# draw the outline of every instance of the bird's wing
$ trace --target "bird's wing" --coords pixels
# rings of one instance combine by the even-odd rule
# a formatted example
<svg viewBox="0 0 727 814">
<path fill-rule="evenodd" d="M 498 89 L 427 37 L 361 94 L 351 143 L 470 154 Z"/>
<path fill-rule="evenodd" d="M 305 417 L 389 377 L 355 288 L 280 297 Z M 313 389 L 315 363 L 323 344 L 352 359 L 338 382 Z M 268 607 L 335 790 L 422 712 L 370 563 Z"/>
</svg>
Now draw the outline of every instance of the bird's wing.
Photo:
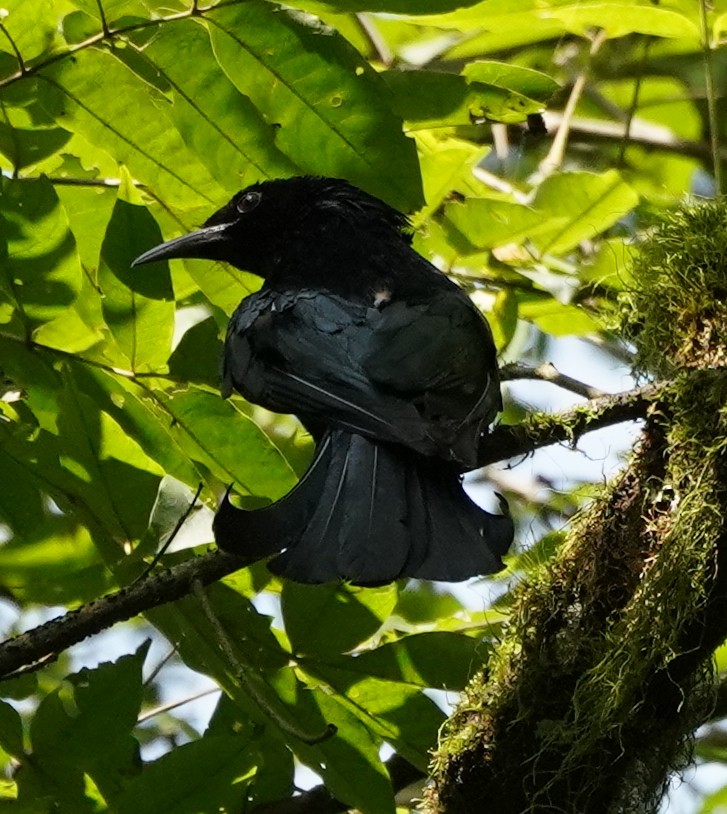
<svg viewBox="0 0 727 814">
<path fill-rule="evenodd" d="M 463 291 L 454 289 L 441 291 L 425 303 L 393 302 L 382 309 L 371 336 L 363 367 L 370 381 L 384 390 L 400 394 L 416 406 L 438 448 L 467 468 L 476 467 L 481 441 L 502 405 L 495 346 L 489 326 Z"/>
<path fill-rule="evenodd" d="M 341 428 L 375 438 L 404 444 L 425 454 L 438 454 L 438 446 L 429 436 L 428 427 L 414 404 L 399 393 L 387 391 L 374 382 L 363 365 L 379 315 L 376 310 L 318 291 L 278 292 L 264 290 L 242 302 L 230 323 L 225 348 L 224 373 L 224 392 L 229 393 L 233 387 L 251 401 L 278 412 L 296 413 L 307 423 Z"/>
<path fill-rule="evenodd" d="M 440 292 L 428 302 L 411 304 L 404 301 L 397 301 L 385 306 L 376 319 L 363 365 L 367 374 L 373 381 L 404 393 L 454 392 L 461 398 L 486 389 L 489 380 L 498 378 L 494 343 L 489 327 L 464 292 L 457 290 Z"/>
</svg>

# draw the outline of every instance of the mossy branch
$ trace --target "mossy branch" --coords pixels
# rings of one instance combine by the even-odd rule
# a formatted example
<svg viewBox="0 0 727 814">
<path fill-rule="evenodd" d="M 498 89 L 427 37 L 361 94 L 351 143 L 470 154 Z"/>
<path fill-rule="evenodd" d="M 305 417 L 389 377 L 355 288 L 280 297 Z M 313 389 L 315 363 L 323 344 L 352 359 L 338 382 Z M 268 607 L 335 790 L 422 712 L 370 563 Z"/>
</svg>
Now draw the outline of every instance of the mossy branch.
<svg viewBox="0 0 727 814">
<path fill-rule="evenodd" d="M 540 448 L 557 443 L 566 442 L 574 446 L 583 434 L 616 424 L 639 419 L 646 416 L 649 405 L 657 399 L 667 385 L 663 383 L 654 383 L 620 393 L 598 397 L 568 410 L 556 413 L 535 413 L 516 426 L 499 425 L 487 438 L 478 463 L 482 466 L 526 455 Z"/>
<path fill-rule="evenodd" d="M 643 245 L 631 271 L 632 283 L 621 299 L 623 334 L 636 348 L 638 370 L 671 380 L 646 390 L 648 405 L 643 436 L 625 471 L 574 521 L 558 554 L 516 588 L 510 625 L 484 671 L 471 682 L 458 709 L 444 727 L 427 802 L 427 814 L 455 814 L 481 810 L 482 801 L 499 814 L 530 814 L 560 811 L 575 814 L 650 814 L 657 811 L 670 772 L 688 762 L 693 731 L 710 716 L 716 695 L 710 655 L 727 637 L 727 354 L 723 340 L 727 332 L 727 267 L 727 204 L 716 201 L 671 212 L 656 234 Z M 609 417 L 619 406 L 639 412 L 633 391 L 604 406 L 600 399 L 576 409 L 571 429 L 577 439 L 580 415 L 591 429 L 600 419 L 589 414 L 599 402 Z M 541 426 L 528 426 L 531 443 L 552 435 L 546 415 Z"/>
</svg>

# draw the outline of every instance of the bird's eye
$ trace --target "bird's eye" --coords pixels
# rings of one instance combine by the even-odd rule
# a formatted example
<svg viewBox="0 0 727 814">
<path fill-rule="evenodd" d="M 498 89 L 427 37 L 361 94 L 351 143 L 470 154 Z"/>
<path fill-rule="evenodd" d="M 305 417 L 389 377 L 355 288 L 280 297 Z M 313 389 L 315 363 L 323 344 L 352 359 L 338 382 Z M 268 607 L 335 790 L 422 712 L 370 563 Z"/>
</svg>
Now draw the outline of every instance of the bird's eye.
<svg viewBox="0 0 727 814">
<path fill-rule="evenodd" d="M 259 203 L 261 199 L 261 193 L 257 191 L 253 190 L 245 193 L 237 200 L 236 205 L 237 210 L 241 213 L 247 213 L 253 210 Z"/>
</svg>

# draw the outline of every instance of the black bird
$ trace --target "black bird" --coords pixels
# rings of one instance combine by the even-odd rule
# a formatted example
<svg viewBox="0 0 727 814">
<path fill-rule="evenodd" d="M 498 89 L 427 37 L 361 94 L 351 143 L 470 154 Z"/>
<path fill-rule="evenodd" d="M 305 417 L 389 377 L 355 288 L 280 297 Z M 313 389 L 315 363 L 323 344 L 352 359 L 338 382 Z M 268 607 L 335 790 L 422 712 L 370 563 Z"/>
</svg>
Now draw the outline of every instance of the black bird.
<svg viewBox="0 0 727 814">
<path fill-rule="evenodd" d="M 453 581 L 498 571 L 514 535 L 510 516 L 491 515 L 474 504 L 462 489 L 462 472 L 476 468 L 481 444 L 487 442 L 488 426 L 502 406 L 495 349 L 489 326 L 464 291 L 412 249 L 409 220 L 389 205 L 340 179 L 299 177 L 255 184 L 237 194 L 199 230 L 153 248 L 137 258 L 134 265 L 172 258 L 200 258 L 226 262 L 264 278 L 262 290 L 242 300 L 228 326 L 223 367 L 223 396 L 236 390 L 251 402 L 281 413 L 295 413 L 317 441 L 314 460 L 297 486 L 281 500 L 256 511 L 242 511 L 224 499 L 215 519 L 215 536 L 220 548 L 240 555 L 260 548 L 265 554 L 279 553 L 268 565 L 273 572 L 300 582 L 318 583 L 341 578 L 357 584 L 378 584 L 406 577 Z"/>
</svg>

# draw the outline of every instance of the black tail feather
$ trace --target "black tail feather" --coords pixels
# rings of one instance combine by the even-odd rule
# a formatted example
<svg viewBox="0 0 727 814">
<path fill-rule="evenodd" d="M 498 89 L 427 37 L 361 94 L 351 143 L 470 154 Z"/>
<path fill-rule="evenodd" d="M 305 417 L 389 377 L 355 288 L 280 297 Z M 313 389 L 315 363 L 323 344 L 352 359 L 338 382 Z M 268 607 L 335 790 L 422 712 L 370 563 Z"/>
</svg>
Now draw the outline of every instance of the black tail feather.
<svg viewBox="0 0 727 814">
<path fill-rule="evenodd" d="M 318 447 L 316 457 L 301 481 L 289 494 L 271 506 L 253 511 L 243 511 L 224 500 L 215 519 L 214 530 L 219 547 L 232 553 L 265 555 L 281 552 L 268 564 L 271 571 L 296 581 L 315 583 L 344 579 L 357 584 L 380 584 L 404 577 L 457 581 L 498 571 L 513 537 L 513 521 L 507 516 L 492 515 L 476 506 L 464 492 L 458 472 L 441 461 L 429 459 L 405 449 L 336 430 L 324 436 Z"/>
</svg>

